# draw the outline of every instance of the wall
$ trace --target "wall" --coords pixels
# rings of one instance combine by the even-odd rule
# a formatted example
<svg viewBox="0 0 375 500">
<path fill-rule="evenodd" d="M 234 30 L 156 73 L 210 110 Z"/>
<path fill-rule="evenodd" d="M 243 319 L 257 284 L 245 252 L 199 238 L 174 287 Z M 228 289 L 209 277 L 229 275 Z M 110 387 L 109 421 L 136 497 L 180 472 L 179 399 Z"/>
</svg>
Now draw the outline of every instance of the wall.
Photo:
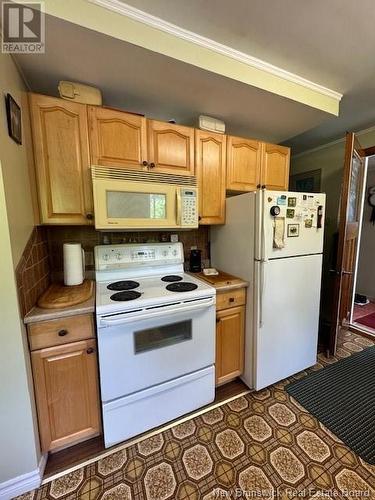
<svg viewBox="0 0 375 500">
<path fill-rule="evenodd" d="M 0 152 L 3 170 L 6 203 L 10 230 L 10 234 L 14 267 L 16 267 L 32 231 L 34 224 L 34 209 L 30 186 L 29 169 L 31 146 L 29 130 L 29 122 L 26 89 L 11 56 L 0 53 L 0 130 Z M 23 144 L 19 145 L 9 138 L 7 131 L 6 109 L 4 102 L 5 95 L 9 92 L 22 109 L 23 133 Z"/>
<path fill-rule="evenodd" d="M 322 289 L 322 316 L 324 320 L 329 321 L 331 313 L 332 289 L 332 275 L 329 274 L 329 270 L 332 266 L 334 262 L 334 244 L 335 234 L 338 228 L 338 215 L 342 181 L 345 146 L 344 140 L 340 140 L 301 154 L 291 158 L 291 175 L 318 169 L 322 169 L 321 180 L 321 191 L 326 193 L 327 197 L 325 234 Z M 375 127 L 356 133 L 363 148 L 375 146 Z"/>
<path fill-rule="evenodd" d="M 23 126 L 27 128 L 27 107 L 25 107 L 25 88 L 11 57 L 0 52 L 0 236 L 1 248 L 0 271 L 1 280 L 0 291 L 0 399 L 1 403 L 0 422 L 0 498 L 4 484 L 19 476 L 28 475 L 38 479 L 39 448 L 36 424 L 29 355 L 26 343 L 26 336 L 19 307 L 14 270 L 17 266 L 33 228 L 34 222 L 33 214 L 34 210 L 30 189 L 29 168 L 26 145 L 17 145 L 8 135 L 6 121 L 4 95 L 9 92 L 22 107 L 23 119 Z M 36 484 L 29 483 L 30 487 Z"/>
<path fill-rule="evenodd" d="M 375 187 L 375 165 L 371 165 L 368 170 L 368 174 L 366 186 L 366 198 L 364 206 L 362 229 L 357 278 L 356 292 L 367 296 L 371 298 L 375 299 L 375 270 L 374 266 L 375 246 L 375 226 L 370 221 L 372 211 L 372 207 L 367 202 L 368 187 Z"/>
<path fill-rule="evenodd" d="M 1 320 L 0 333 L 0 399 L 1 403 L 0 420 L 0 498 L 1 496 L 1 483 L 34 470 L 38 467 L 39 456 L 37 450 L 36 437 L 33 416 L 33 398 L 29 381 L 29 368 L 27 348 L 23 334 L 23 327 L 21 323 L 13 265 L 10 235 L 5 200 L 5 195 L 2 174 L 0 169 L 0 234 L 1 248 L 0 271 L 1 280 L 0 293 L 0 316 Z"/>
</svg>

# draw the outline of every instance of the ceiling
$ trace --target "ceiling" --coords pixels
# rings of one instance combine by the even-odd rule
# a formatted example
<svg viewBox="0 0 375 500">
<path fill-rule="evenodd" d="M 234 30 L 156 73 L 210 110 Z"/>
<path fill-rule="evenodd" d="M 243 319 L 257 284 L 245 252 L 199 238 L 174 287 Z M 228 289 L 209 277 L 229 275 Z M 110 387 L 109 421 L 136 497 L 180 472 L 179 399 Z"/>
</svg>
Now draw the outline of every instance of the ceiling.
<svg viewBox="0 0 375 500">
<path fill-rule="evenodd" d="M 178 124 L 197 125 L 199 114 L 207 114 L 226 121 L 228 133 L 260 138 L 272 142 L 282 142 L 302 130 L 306 130 L 322 122 L 327 113 L 277 95 L 199 68 L 66 21 L 52 16 L 46 16 L 46 53 L 42 55 L 17 55 L 16 60 L 32 90 L 37 92 L 57 95 L 58 80 L 72 80 L 96 86 L 103 91 L 103 104 L 145 114 L 149 117 L 164 120 L 175 119 Z"/>
<path fill-rule="evenodd" d="M 340 107 L 340 118 L 329 117 L 321 124 L 287 141 L 296 153 L 341 137 L 348 130 L 357 131 L 375 124 L 375 21 L 375 5 L 373 0 L 312 0 L 235 0 L 231 2 L 222 0 L 129 0 L 126 3 L 179 26 L 266 61 L 322 85 L 344 94 Z"/>
<path fill-rule="evenodd" d="M 291 0 L 235 0 L 231 2 L 226 0 L 138 0 L 127 0 L 122 2 L 161 18 L 179 26 L 266 61 L 315 82 L 343 93 L 348 91 L 363 78 L 362 72 L 373 75 L 369 66 L 368 56 L 373 53 L 375 42 L 375 8 L 373 0 L 361 0 L 357 2 L 350 0 L 315 0 L 311 1 Z M 371 67 L 375 68 L 375 59 Z"/>
<path fill-rule="evenodd" d="M 195 125 L 199 114 L 208 114 L 224 120 L 229 133 L 250 136 L 291 145 L 295 154 L 343 136 L 346 130 L 360 130 L 375 124 L 375 43 L 375 6 L 373 0 L 316 0 L 312 1 L 290 0 L 188 0 L 126 0 L 126 3 L 181 27 L 268 62 L 314 82 L 344 94 L 338 118 L 296 102 L 162 55 L 142 48 L 51 16 L 47 16 L 46 32 L 47 50 L 45 55 L 19 55 L 17 60 L 32 90 L 57 95 L 57 84 L 60 79 L 74 80 L 97 86 L 102 90 L 105 104 L 139 112 L 163 120 L 174 119 L 179 123 Z"/>
</svg>

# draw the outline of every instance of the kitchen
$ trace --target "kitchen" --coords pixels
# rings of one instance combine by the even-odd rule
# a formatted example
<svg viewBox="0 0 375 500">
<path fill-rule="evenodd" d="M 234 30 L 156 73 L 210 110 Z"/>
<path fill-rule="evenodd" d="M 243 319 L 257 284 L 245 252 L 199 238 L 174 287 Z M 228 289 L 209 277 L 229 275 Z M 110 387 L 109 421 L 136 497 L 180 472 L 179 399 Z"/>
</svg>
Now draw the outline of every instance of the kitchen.
<svg viewBox="0 0 375 500">
<path fill-rule="evenodd" d="M 18 247 L 10 247 L 15 267 L 16 287 L 10 290 L 23 321 L 21 342 L 25 356 L 24 380 L 28 384 L 26 416 L 34 429 L 37 471 L 21 480 L 22 486 L 5 485 L 5 498 L 42 486 L 54 499 L 69 493 L 69 487 L 57 492 L 67 473 L 82 496 L 96 489 L 104 493 L 102 479 L 115 472 L 117 466 L 136 446 L 143 458 L 158 452 L 168 461 L 148 467 L 142 477 L 146 498 L 159 498 L 152 492 L 153 474 L 162 470 L 167 482 L 172 454 L 164 445 L 168 431 L 175 440 L 190 440 L 182 458 L 189 480 L 208 482 L 214 467 L 198 432 L 195 438 L 196 419 L 214 427 L 229 407 L 232 420 L 249 405 L 247 394 L 266 399 L 269 389 L 314 366 L 317 358 L 320 291 L 326 201 L 324 193 L 289 192 L 290 148 L 259 135 L 242 134 L 227 121 L 201 114 L 188 121 L 169 118 L 110 101 L 105 91 L 86 82 L 56 78 L 45 93 L 36 84 L 26 89 L 19 69 L 29 72 L 27 55 L 18 57 L 16 66 L 4 61 L 13 80 L 1 85 L 7 92 L 7 105 L 22 115 L 21 144 L 10 126 L 6 147 L 22 166 L 26 187 L 7 170 L 3 180 L 8 192 L 5 211 L 16 224 L 5 223 L 5 231 L 13 242 L 17 231 L 31 230 Z M 216 434 L 215 441 L 225 459 L 235 459 L 244 452 L 234 424 Z M 131 473 L 125 481 L 115 485 L 117 498 L 131 498 Z M 25 217 L 16 221 L 18 209 L 11 202 L 12 189 L 32 210 L 23 210 Z M 90 464 L 96 464 L 100 484 L 83 479 Z M 194 472 L 189 464 L 202 460 L 207 472 Z M 179 485 L 172 487 L 163 498 L 174 498 Z M 255 422 L 246 430 L 252 439 L 258 427 Z M 238 451 L 229 450 L 229 441 L 238 445 Z"/>
<path fill-rule="evenodd" d="M 254 257 L 252 246 L 267 223 L 269 254 L 291 245 L 283 226 L 278 249 L 276 231 L 272 229 L 277 214 L 271 211 L 302 210 L 288 221 L 295 224 L 315 214 L 318 219 L 300 235 L 303 255 L 311 248 L 306 238 L 313 230 L 317 237 L 317 253 L 322 250 L 324 196 L 287 193 L 289 162 L 288 148 L 213 132 L 154 121 L 118 110 L 43 95 L 29 94 L 37 186 L 42 227 L 47 224 L 47 247 L 57 253 L 63 268 L 64 286 L 58 268 L 53 270 L 57 281 L 48 286 L 25 317 L 29 340 L 42 451 L 46 453 L 64 450 L 85 440 L 103 434 L 105 449 L 215 402 L 215 384 L 229 383 L 239 376 L 247 383 L 238 386 L 241 393 L 252 387 L 260 389 L 315 364 L 317 340 L 321 258 L 317 261 L 310 305 L 311 324 L 301 339 L 283 337 L 282 343 L 269 359 L 261 359 L 257 382 L 253 380 L 253 357 L 269 356 L 264 348 L 255 354 L 252 324 L 255 312 L 257 284 L 247 290 L 249 283 L 258 283 L 252 270 L 237 265 L 238 276 L 219 274 L 214 268 L 202 269 L 200 249 L 186 247 L 178 240 L 189 242 L 189 231 L 193 231 L 199 247 L 203 243 L 204 261 L 216 263 L 226 272 L 240 260 L 232 243 L 224 256 L 225 240 L 238 243 L 242 234 L 250 232 L 238 248 L 241 254 L 247 246 L 249 265 Z M 269 373 L 263 368 L 283 354 L 288 341 L 298 363 Z M 68 238 L 85 233 L 87 240 L 93 238 L 104 244 L 87 247 L 86 242 L 70 243 Z M 73 87 L 75 94 L 85 95 L 86 88 L 70 82 L 60 82 L 59 88 Z M 85 271 L 85 254 L 94 251 L 94 271 Z M 258 212 L 264 213 L 265 222 L 256 234 Z M 21 273 L 20 288 L 25 290 L 28 271 Z M 235 201 L 246 203 L 233 215 L 231 207 Z M 199 273 L 185 273 L 186 256 L 191 252 L 188 270 Z M 95 279 L 97 290 L 93 292 L 93 281 L 84 278 L 89 274 Z M 224 211 L 227 191 L 232 195 L 227 201 L 228 214 Z M 281 286 L 289 272 L 278 282 L 269 286 Z M 307 351 L 305 358 L 299 359 L 298 350 Z M 85 204 L 92 190 L 93 205 Z M 272 333 L 279 337 L 280 330 L 273 325 Z M 208 220 L 211 227 L 211 237 L 204 224 Z M 90 144 L 89 150 L 82 149 L 81 144 Z M 213 277 L 218 290 L 209 284 Z M 297 294 L 304 287 L 298 283 Z M 146 134 L 147 144 L 140 143 Z"/>
<path fill-rule="evenodd" d="M 107 244 L 94 246 L 96 293 L 95 310 L 97 331 L 85 316 L 77 316 L 77 327 L 71 309 L 56 310 L 57 321 L 49 308 L 55 308 L 64 299 L 57 294 L 74 294 L 68 285 L 83 286 L 84 274 L 81 244 L 63 243 L 64 287 L 52 292 L 50 288 L 37 300 L 42 309 L 32 309 L 26 316 L 34 375 L 38 380 L 36 392 L 38 414 L 45 452 L 81 441 L 84 435 L 95 435 L 99 432 L 100 416 L 92 423 L 92 408 L 98 389 L 93 382 L 92 393 L 76 394 L 77 400 L 68 412 L 64 402 L 52 408 L 46 401 L 57 399 L 47 392 L 52 382 L 44 379 L 51 369 L 51 378 L 68 369 L 74 346 L 69 342 L 97 337 L 104 441 L 107 447 L 146 431 L 214 401 L 214 379 L 233 380 L 233 374 L 242 375 L 245 358 L 244 329 L 245 313 L 241 310 L 239 317 L 223 320 L 226 328 L 221 334 L 227 349 L 220 349 L 220 337 L 216 337 L 216 360 L 215 364 L 215 289 L 184 273 L 185 254 L 196 253 L 197 264 L 188 268 L 201 272 L 200 249 L 184 247 L 174 230 L 194 230 L 200 233 L 196 238 L 204 242 L 205 260 L 209 260 L 209 235 L 205 230 L 206 221 L 222 225 L 225 221 L 225 194 L 255 190 L 259 184 L 282 190 L 287 188 L 289 165 L 289 149 L 284 147 L 158 121 L 116 110 L 77 102 L 31 93 L 29 97 L 41 223 L 50 225 L 47 230 L 51 239 L 58 235 L 52 225 L 64 224 L 65 232 L 69 232 L 69 223 L 87 226 L 103 231 L 95 234 L 104 241 L 132 241 L 125 231 L 137 230 L 144 243 Z M 69 82 L 60 82 L 59 88 L 63 98 L 69 91 L 84 96 L 95 91 Z M 77 415 L 83 410 L 76 405 L 79 400 L 88 400 L 87 422 L 82 422 L 82 430 L 77 429 Z M 164 243 L 151 242 L 147 231 L 163 230 Z M 237 300 L 235 296 L 227 298 L 229 306 L 246 306 L 245 295 Z M 62 358 L 54 370 L 52 361 L 59 353 L 62 357 L 67 343 L 67 369 Z M 62 381 L 54 390 L 69 397 L 69 385 L 65 389 Z M 164 407 L 167 415 L 153 416 L 154 406 Z M 115 410 L 124 395 L 130 397 L 129 403 L 124 399 L 124 410 Z M 86 346 L 91 359 L 96 359 L 95 345 Z M 179 381 L 179 383 L 162 391 L 162 382 Z M 133 393 L 139 398 L 139 409 L 131 400 Z M 58 422 L 63 419 L 64 436 L 58 428 Z M 151 394 L 153 385 L 158 389 L 160 396 Z M 88 152 L 80 146 L 85 143 L 90 145 Z M 46 429 L 45 415 L 52 424 Z M 139 374 L 130 384 L 132 372 Z M 71 416 L 71 432 L 67 418 L 66 413 Z M 183 302 L 175 297 L 176 292 L 183 297 Z M 59 314 L 68 316 L 65 324 Z M 173 367 L 167 360 L 171 358 L 175 360 Z M 79 324 L 80 320 L 88 322 L 88 326 Z M 86 202 L 92 196 L 93 206 Z M 87 138 L 82 135 L 81 130 L 87 131 Z M 189 383 L 192 373 L 196 378 Z M 228 344 L 227 335 L 233 335 Z M 123 327 L 128 335 L 121 334 Z M 86 153 L 85 164 L 81 159 Z"/>
</svg>

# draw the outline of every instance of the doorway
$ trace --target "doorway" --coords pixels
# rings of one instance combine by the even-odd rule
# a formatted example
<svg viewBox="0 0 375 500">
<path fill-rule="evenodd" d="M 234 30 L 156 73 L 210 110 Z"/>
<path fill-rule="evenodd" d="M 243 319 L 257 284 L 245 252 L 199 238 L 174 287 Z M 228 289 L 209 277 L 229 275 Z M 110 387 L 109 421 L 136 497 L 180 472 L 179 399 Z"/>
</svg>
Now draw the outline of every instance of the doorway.
<svg viewBox="0 0 375 500">
<path fill-rule="evenodd" d="M 354 289 L 350 318 L 350 325 L 356 329 L 368 334 L 375 336 L 375 264 L 374 260 L 375 252 L 375 155 L 368 158 L 367 170 L 364 181 L 364 198 L 362 207 L 360 235 L 358 245 L 358 254 L 355 268 Z"/>
</svg>

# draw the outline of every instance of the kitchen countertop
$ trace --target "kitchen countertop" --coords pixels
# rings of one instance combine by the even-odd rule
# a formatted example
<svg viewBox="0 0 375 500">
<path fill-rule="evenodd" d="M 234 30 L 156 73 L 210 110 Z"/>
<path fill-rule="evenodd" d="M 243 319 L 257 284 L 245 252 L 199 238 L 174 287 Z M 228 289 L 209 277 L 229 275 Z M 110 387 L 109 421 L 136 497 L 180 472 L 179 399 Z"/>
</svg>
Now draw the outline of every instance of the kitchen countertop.
<svg viewBox="0 0 375 500">
<path fill-rule="evenodd" d="M 42 308 L 35 306 L 24 318 L 24 323 L 27 324 L 43 321 L 56 319 L 64 317 L 72 316 L 80 314 L 86 314 L 95 312 L 95 286 L 94 284 L 92 296 L 87 300 L 85 302 L 64 308 L 58 309 L 48 309 Z"/>
<path fill-rule="evenodd" d="M 218 270 L 220 274 L 216 275 L 206 276 L 203 272 L 197 273 L 189 273 L 208 283 L 215 288 L 218 292 L 222 292 L 240 288 L 248 287 L 249 283 L 241 278 L 231 275 L 222 271 Z"/>
</svg>

